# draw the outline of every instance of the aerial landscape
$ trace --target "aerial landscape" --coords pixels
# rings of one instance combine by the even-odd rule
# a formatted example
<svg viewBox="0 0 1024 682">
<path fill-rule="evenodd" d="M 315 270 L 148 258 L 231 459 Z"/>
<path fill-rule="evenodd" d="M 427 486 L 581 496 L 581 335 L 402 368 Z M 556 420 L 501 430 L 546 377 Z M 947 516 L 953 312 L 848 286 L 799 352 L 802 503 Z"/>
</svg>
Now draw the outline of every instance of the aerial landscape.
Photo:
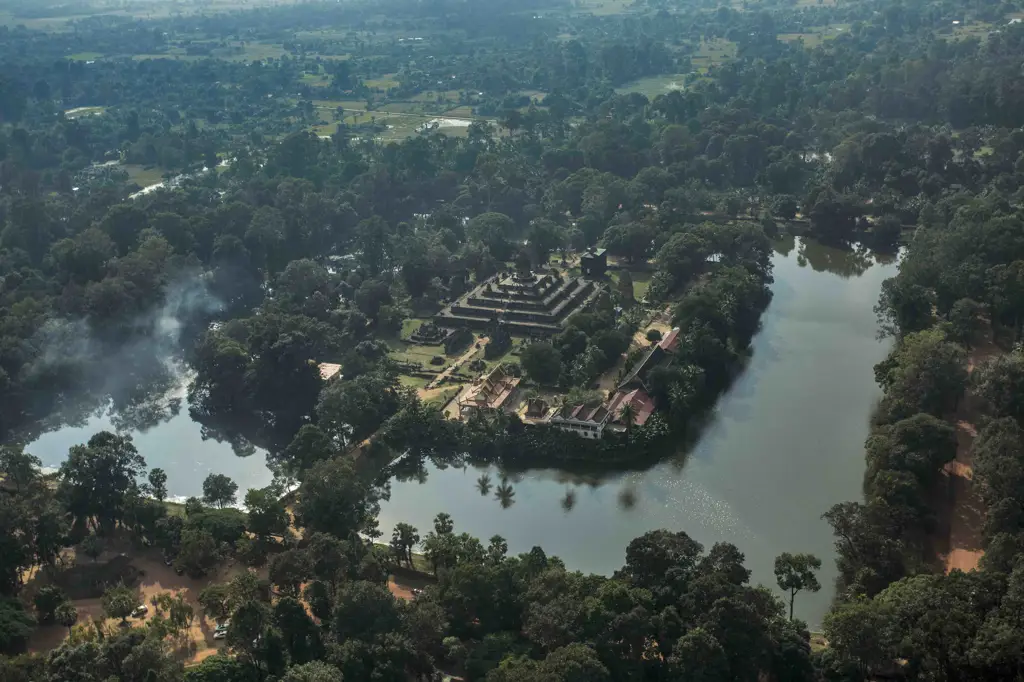
<svg viewBox="0 0 1024 682">
<path fill-rule="evenodd" d="M 1024 680 L 1024 2 L 1005 0 L 0 0 L 0 682 L 808 682 Z"/>
</svg>

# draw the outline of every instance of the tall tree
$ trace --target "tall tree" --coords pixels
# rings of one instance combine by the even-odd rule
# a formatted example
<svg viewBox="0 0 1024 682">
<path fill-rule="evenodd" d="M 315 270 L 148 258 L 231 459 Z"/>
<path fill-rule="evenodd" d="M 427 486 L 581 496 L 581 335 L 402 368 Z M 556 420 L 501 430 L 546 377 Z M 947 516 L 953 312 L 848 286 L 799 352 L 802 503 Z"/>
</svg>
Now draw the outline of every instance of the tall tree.
<svg viewBox="0 0 1024 682">
<path fill-rule="evenodd" d="M 784 553 L 775 558 L 775 573 L 780 589 L 789 593 L 789 619 L 793 619 L 795 596 L 800 591 L 818 592 L 821 587 L 814 572 L 821 569 L 821 560 L 810 554 L 798 554 Z"/>
<path fill-rule="evenodd" d="M 207 504 L 214 505 L 221 508 L 235 503 L 238 486 L 233 480 L 226 476 L 221 474 L 209 474 L 203 482 L 203 501 Z"/>
</svg>

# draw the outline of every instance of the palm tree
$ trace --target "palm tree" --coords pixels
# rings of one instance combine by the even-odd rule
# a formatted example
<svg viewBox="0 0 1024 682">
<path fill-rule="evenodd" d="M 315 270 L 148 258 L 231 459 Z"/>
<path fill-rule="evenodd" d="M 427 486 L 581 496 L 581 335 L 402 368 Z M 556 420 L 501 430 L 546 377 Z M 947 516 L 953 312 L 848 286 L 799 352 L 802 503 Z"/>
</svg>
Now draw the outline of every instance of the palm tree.
<svg viewBox="0 0 1024 682">
<path fill-rule="evenodd" d="M 627 402 L 621 409 L 619 417 L 625 424 L 625 428 L 627 444 L 631 441 L 631 436 L 634 423 L 638 413 L 631 402 Z"/>
<path fill-rule="evenodd" d="M 54 616 L 56 621 L 67 628 L 70 635 L 73 626 L 77 623 L 78 617 L 78 613 L 76 608 L 71 601 L 66 601 L 57 606 L 54 612 Z"/>
<path fill-rule="evenodd" d="M 490 476 L 485 473 L 478 478 L 476 484 L 479 491 L 482 496 L 487 496 L 491 489 L 492 483 Z"/>
<path fill-rule="evenodd" d="M 515 492 L 513 487 L 508 483 L 507 479 L 503 478 L 501 484 L 496 488 L 495 497 L 500 503 L 503 509 L 507 509 L 514 504 L 514 500 Z"/>
</svg>

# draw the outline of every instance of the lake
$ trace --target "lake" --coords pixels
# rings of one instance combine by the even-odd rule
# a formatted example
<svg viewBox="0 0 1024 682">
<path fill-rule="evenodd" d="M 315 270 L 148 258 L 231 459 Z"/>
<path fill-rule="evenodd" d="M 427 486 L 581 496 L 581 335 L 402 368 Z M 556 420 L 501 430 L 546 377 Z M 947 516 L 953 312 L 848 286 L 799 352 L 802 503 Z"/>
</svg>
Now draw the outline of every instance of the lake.
<svg viewBox="0 0 1024 682">
<path fill-rule="evenodd" d="M 153 424 L 147 427 L 128 429 L 140 454 L 144 457 L 148 468 L 161 467 L 167 474 L 167 488 L 171 498 L 181 500 L 190 496 L 202 496 L 202 481 L 211 473 L 227 474 L 239 487 L 239 499 L 250 488 L 259 488 L 269 485 L 273 477 L 266 464 L 266 452 L 257 448 L 253 454 L 245 457 L 236 456 L 231 444 L 204 437 L 203 428 L 189 417 L 185 396 L 187 384 L 183 376 L 177 387 L 163 399 L 179 401 L 176 409 L 165 408 L 170 418 L 152 420 Z M 87 442 L 90 437 L 100 431 L 124 431 L 116 413 L 108 409 L 100 409 L 78 422 L 44 434 L 26 446 L 25 450 L 39 457 L 44 467 L 56 468 L 66 459 L 69 447 Z"/>
<path fill-rule="evenodd" d="M 820 593 L 797 595 L 796 614 L 817 628 L 831 601 L 836 574 L 832 530 L 820 517 L 833 503 L 861 499 L 864 467 L 863 445 L 869 431 L 869 416 L 880 395 L 871 368 L 886 356 L 889 344 L 878 341 L 874 308 L 882 281 L 896 273 L 896 261 L 880 262 L 866 256 L 792 240 L 776 245 L 774 299 L 762 318 L 763 328 L 754 339 L 749 365 L 719 402 L 714 417 L 693 449 L 643 472 L 581 478 L 555 469 L 515 475 L 509 479 L 515 490 L 514 504 L 504 509 L 492 492 L 482 497 L 475 482 L 485 469 L 429 469 L 425 483 L 392 481 L 391 500 L 383 505 L 379 524 L 387 537 L 396 522 L 410 522 L 426 534 L 436 513 L 451 513 L 457 532 L 465 531 L 485 541 L 495 533 L 504 536 L 514 554 L 538 545 L 562 558 L 570 569 L 609 574 L 622 566 L 627 542 L 651 529 L 684 531 L 707 547 L 718 541 L 732 542 L 744 553 L 754 581 L 774 586 L 773 561 L 780 552 L 811 552 L 823 560 Z M 487 472 L 496 483 L 501 473 L 492 469 Z"/>
<path fill-rule="evenodd" d="M 398 521 L 414 523 L 424 536 L 437 512 L 451 513 L 458 529 L 486 539 L 500 533 L 516 554 L 537 545 L 562 558 L 571 569 L 608 574 L 621 567 L 627 542 L 651 529 L 683 530 L 708 547 L 716 541 L 731 541 L 744 552 L 754 581 L 774 586 L 773 559 L 781 552 L 811 552 L 823 560 L 821 593 L 797 595 L 796 613 L 817 628 L 832 598 L 835 571 L 832 534 L 820 515 L 836 502 L 860 499 L 869 415 L 880 395 L 871 367 L 886 356 L 888 345 L 876 339 L 877 324 L 873 310 L 883 280 L 896 273 L 896 261 L 880 262 L 866 255 L 792 240 L 776 244 L 774 298 L 763 317 L 748 366 L 718 404 L 713 418 L 694 448 L 643 472 L 580 477 L 551 469 L 513 476 L 514 504 L 504 509 L 492 495 L 481 497 L 474 483 L 484 470 L 431 469 L 424 483 L 393 481 L 391 500 L 383 505 L 380 522 L 387 536 Z M 228 443 L 203 438 L 203 428 L 189 418 L 182 382 L 170 396 L 181 401 L 162 418 L 136 420 L 128 429 L 148 466 L 166 469 L 171 496 L 201 495 L 202 480 L 210 473 L 223 473 L 238 483 L 241 492 L 271 482 L 264 450 L 239 458 Z M 93 433 L 125 424 L 118 414 L 104 411 L 45 434 L 26 447 L 49 467 L 60 466 L 70 446 L 85 442 Z M 501 473 L 490 470 L 492 480 L 498 482 Z"/>
</svg>

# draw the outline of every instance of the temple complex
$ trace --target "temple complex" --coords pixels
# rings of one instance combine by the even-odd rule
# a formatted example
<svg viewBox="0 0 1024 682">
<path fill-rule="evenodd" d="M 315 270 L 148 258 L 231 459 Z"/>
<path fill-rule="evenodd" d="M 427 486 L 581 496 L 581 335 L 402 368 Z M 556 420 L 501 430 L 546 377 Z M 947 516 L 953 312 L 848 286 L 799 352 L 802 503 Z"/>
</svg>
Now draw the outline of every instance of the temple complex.
<svg viewBox="0 0 1024 682">
<path fill-rule="evenodd" d="M 539 273 L 525 268 L 514 273 L 504 272 L 487 279 L 436 315 L 438 325 L 449 327 L 461 326 L 477 330 L 486 330 L 496 322 L 502 323 L 510 333 L 534 336 L 555 334 L 561 331 L 567 319 L 573 314 L 586 308 L 602 290 L 603 284 L 581 277 L 573 278 L 556 269 Z"/>
</svg>

